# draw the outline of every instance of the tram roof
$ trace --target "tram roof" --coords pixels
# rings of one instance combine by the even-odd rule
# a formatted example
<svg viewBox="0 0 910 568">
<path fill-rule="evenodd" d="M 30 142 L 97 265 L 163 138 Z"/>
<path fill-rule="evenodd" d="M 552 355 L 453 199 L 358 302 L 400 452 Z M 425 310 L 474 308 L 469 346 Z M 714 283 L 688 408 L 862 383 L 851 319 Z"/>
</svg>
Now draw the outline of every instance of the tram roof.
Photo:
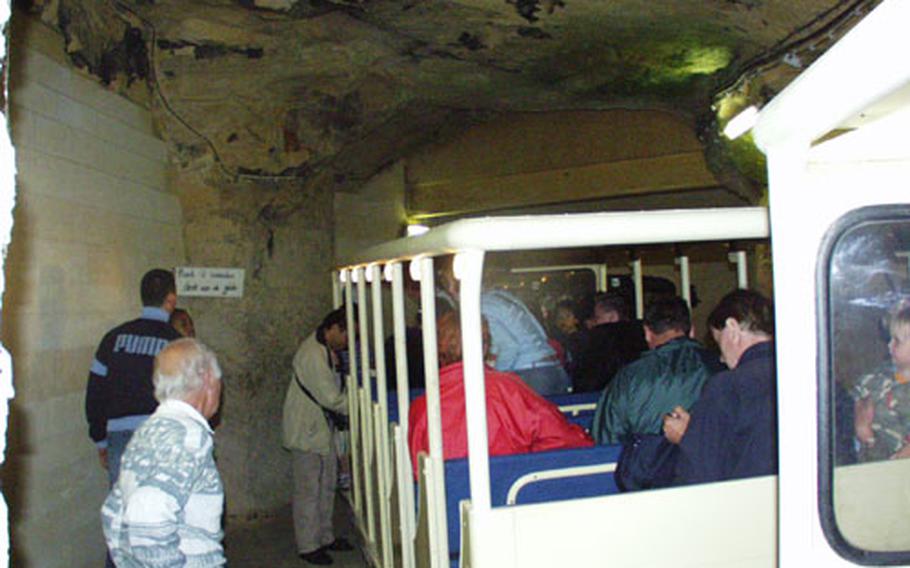
<svg viewBox="0 0 910 568">
<path fill-rule="evenodd" d="M 622 245 L 635 245 L 766 238 L 769 233 L 768 213 L 765 207 L 688 209 L 490 217 L 465 219 L 435 227 L 423 235 L 398 239 L 363 250 L 340 266 L 349 267 L 369 263 L 411 259 L 420 255 L 437 255 L 466 250 L 499 251 Z"/>
</svg>

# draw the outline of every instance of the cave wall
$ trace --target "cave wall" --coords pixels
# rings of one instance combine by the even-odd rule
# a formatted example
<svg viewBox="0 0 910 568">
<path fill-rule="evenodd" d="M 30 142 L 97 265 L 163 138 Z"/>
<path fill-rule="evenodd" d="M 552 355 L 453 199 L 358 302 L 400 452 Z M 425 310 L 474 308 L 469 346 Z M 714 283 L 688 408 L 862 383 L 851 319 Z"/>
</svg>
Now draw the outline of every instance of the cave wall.
<svg viewBox="0 0 910 568">
<path fill-rule="evenodd" d="M 186 298 L 179 301 L 194 317 L 198 337 L 212 347 L 218 355 L 224 372 L 224 394 L 220 424 L 215 433 L 218 464 L 225 485 L 227 519 L 269 514 L 290 502 L 290 461 L 281 446 L 281 415 L 284 396 L 289 383 L 292 356 L 301 341 L 312 332 L 332 306 L 331 272 L 333 255 L 332 187 L 318 184 L 302 188 L 293 180 L 225 180 L 213 168 L 178 168 L 171 185 L 180 193 L 184 214 L 184 241 L 189 265 L 241 268 L 245 270 L 244 297 L 236 299 Z"/>
<path fill-rule="evenodd" d="M 3 339 L 14 357 L 16 396 L 11 407 L 9 456 L 3 471 L 3 485 L 9 500 L 14 566 L 43 568 L 101 566 L 104 556 L 99 510 L 107 491 L 107 478 L 88 435 L 83 410 L 86 377 L 97 343 L 109 328 L 140 313 L 139 279 L 150 266 L 174 266 L 184 262 L 181 204 L 167 185 L 167 149 L 154 134 L 150 112 L 106 90 L 64 64 L 60 38 L 36 23 L 19 19 L 16 14 L 11 35 L 10 108 L 13 141 L 16 146 L 18 175 L 14 233 L 5 268 L 7 287 L 4 298 Z"/>
</svg>

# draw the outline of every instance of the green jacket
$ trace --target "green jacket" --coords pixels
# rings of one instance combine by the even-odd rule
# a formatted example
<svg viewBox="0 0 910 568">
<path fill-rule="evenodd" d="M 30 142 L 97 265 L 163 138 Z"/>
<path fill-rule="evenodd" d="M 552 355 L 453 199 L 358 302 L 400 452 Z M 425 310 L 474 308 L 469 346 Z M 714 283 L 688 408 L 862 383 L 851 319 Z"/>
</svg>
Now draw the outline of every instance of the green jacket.
<svg viewBox="0 0 910 568">
<path fill-rule="evenodd" d="M 721 368 L 718 358 L 706 350 L 697 342 L 681 336 L 643 354 L 640 359 L 622 368 L 605 390 L 597 406 L 591 433 L 598 444 L 618 444 L 631 434 L 658 434 L 662 432 L 662 416 L 678 405 L 689 409 L 699 397 L 705 380 Z"/>
</svg>

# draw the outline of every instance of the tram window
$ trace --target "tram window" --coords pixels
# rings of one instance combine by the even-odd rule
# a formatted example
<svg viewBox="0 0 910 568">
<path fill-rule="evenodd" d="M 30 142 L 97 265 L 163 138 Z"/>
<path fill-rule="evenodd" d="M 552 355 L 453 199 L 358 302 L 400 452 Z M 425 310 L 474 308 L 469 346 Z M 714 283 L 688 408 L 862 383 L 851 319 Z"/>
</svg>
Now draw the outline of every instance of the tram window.
<svg viewBox="0 0 910 568">
<path fill-rule="evenodd" d="M 820 277 L 823 288 L 824 307 L 821 318 L 821 366 L 819 379 L 820 511 L 828 540 L 843 556 L 864 563 L 893 563 L 910 559 L 910 473 L 910 291 L 908 273 L 910 254 L 910 207 L 889 206 L 860 209 L 848 214 L 836 225 L 827 238 Z"/>
</svg>

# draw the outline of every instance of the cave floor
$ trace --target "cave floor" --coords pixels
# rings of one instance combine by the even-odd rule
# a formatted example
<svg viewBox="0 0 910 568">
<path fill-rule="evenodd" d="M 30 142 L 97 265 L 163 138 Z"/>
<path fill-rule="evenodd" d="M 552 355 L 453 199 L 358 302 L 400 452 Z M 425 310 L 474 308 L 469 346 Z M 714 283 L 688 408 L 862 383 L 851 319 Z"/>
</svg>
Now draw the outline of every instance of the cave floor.
<svg viewBox="0 0 910 568">
<path fill-rule="evenodd" d="M 231 568 L 274 568 L 309 567 L 313 566 L 298 558 L 295 545 L 291 508 L 289 505 L 279 510 L 275 515 L 251 520 L 232 520 L 227 523 L 224 545 L 228 564 Z M 369 566 L 357 546 L 359 542 L 356 530 L 353 526 L 352 517 L 348 501 L 339 495 L 336 499 L 335 514 L 335 537 L 343 537 L 355 545 L 355 550 L 350 552 L 329 552 L 335 561 L 331 566 L 337 568 L 361 568 Z"/>
</svg>

